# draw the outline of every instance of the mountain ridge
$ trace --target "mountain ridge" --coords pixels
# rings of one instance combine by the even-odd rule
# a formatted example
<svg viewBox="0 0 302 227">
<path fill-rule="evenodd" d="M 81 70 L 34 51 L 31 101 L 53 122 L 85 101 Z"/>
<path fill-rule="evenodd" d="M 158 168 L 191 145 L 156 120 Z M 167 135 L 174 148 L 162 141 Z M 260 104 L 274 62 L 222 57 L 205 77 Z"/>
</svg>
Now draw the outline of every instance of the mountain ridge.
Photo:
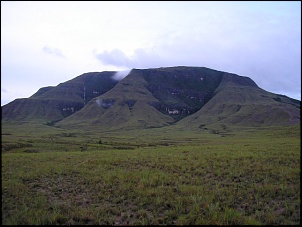
<svg viewBox="0 0 302 227">
<path fill-rule="evenodd" d="M 298 124 L 300 120 L 300 101 L 285 96 L 272 93 L 262 89 L 250 78 L 231 73 L 224 72 L 202 67 L 175 66 L 177 67 L 167 67 L 147 69 L 132 69 L 127 76 L 118 81 L 113 76 L 118 72 L 100 72 L 86 73 L 66 82 L 62 83 L 57 86 L 41 88 L 29 98 L 14 101 L 2 107 L 2 121 L 17 121 L 38 119 L 50 122 L 57 127 L 69 128 L 86 127 L 94 127 L 100 130 L 126 130 L 138 128 L 164 127 L 175 124 L 183 128 L 195 128 L 204 129 L 211 126 L 221 125 L 256 126 L 285 125 Z"/>
</svg>

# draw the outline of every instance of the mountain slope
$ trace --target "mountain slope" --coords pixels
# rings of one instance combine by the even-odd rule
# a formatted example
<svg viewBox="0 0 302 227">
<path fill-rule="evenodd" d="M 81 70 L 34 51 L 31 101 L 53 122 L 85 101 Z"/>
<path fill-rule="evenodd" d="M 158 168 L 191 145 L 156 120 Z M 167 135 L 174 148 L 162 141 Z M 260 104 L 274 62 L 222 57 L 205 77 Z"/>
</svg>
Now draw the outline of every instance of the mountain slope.
<svg viewBox="0 0 302 227">
<path fill-rule="evenodd" d="M 92 72 L 83 74 L 69 81 L 60 84 L 54 87 L 45 87 L 38 90 L 35 94 L 28 98 L 21 99 L 17 99 L 10 103 L 2 107 L 2 121 L 30 121 L 34 120 L 43 122 L 48 121 L 56 122 L 74 113 L 82 108 L 86 102 L 97 96 L 106 92 L 116 85 L 118 82 L 111 77 L 117 72 Z"/>
<path fill-rule="evenodd" d="M 194 114 L 178 122 L 178 125 L 185 127 L 190 126 L 202 128 L 206 128 L 210 126 L 219 126 L 223 127 L 236 125 L 241 126 L 260 126 L 283 125 L 300 124 L 300 102 L 296 100 L 284 96 L 271 93 L 264 90 L 255 85 L 250 79 L 243 81 L 234 80 L 237 76 L 224 75 L 220 85 L 215 91 L 213 98 L 201 109 Z"/>
</svg>

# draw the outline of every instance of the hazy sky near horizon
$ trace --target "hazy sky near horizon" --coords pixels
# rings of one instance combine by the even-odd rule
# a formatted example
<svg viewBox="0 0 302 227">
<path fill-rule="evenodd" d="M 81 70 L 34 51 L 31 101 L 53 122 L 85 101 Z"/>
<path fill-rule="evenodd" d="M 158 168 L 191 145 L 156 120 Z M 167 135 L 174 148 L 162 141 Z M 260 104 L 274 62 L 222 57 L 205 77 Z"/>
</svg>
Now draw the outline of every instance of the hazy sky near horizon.
<svg viewBox="0 0 302 227">
<path fill-rule="evenodd" d="M 27 98 L 36 92 L 39 88 L 47 86 L 55 86 L 87 72 L 116 71 L 128 70 L 134 68 L 153 68 L 175 66 L 200 66 L 250 77 L 262 88 L 271 92 L 286 95 L 293 98 L 301 100 L 301 2 L 297 1 L 215 2 L 194 1 L 156 2 L 111 2 L 100 1 L 86 2 L 70 1 L 65 2 L 55 1 L 43 1 L 39 2 L 29 1 L 1 1 L 1 106 L 18 98 Z"/>
</svg>

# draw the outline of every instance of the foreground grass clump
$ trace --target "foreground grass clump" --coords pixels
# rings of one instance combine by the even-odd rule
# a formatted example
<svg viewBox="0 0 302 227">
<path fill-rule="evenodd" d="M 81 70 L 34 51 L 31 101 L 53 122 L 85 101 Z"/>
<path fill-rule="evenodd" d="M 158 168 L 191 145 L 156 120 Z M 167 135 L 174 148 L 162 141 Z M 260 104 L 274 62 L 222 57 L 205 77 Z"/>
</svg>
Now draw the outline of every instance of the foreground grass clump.
<svg viewBox="0 0 302 227">
<path fill-rule="evenodd" d="M 41 145 L 41 139 L 33 138 L 30 149 L 37 149 L 39 152 L 25 152 L 19 147 L 2 154 L 2 224 L 33 224 L 37 225 L 54 224 L 72 225 L 77 224 L 143 225 L 202 225 L 207 224 L 230 225 L 267 225 L 300 224 L 300 138 L 299 133 L 285 133 L 281 130 L 265 130 L 253 132 L 244 131 L 237 135 L 222 137 L 215 135 L 186 135 L 192 137 L 187 143 L 175 141 L 178 136 L 168 140 L 163 135 L 157 145 L 150 136 L 151 145 L 144 141 L 128 143 L 129 149 L 114 149 L 122 146 L 123 137 L 118 144 L 118 137 L 106 138 L 102 137 L 102 144 L 98 143 L 100 139 L 93 138 L 90 143 L 76 137 L 63 138 L 59 146 L 54 144 L 53 152 L 43 152 L 43 148 L 52 149 L 50 144 Z M 75 149 L 84 141 L 87 147 L 86 151 Z M 60 146 L 65 143 L 76 150 L 66 150 Z M 164 138 L 169 144 L 163 144 Z"/>
</svg>

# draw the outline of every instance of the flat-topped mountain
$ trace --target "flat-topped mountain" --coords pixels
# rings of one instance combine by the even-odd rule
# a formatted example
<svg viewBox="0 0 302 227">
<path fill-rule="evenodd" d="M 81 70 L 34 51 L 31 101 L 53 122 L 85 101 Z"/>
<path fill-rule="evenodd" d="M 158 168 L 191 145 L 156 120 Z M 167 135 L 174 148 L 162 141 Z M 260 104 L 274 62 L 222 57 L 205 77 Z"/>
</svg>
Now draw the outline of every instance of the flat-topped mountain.
<svg viewBox="0 0 302 227">
<path fill-rule="evenodd" d="M 202 67 L 182 67 L 174 67 L 147 69 L 132 69 L 126 77 L 119 81 L 114 79 L 115 72 L 87 73 L 54 87 L 48 87 L 42 88 L 32 96 L 26 99 L 18 99 L 2 107 L 2 121 L 29 121 L 38 119 L 45 122 L 52 122 L 56 127 L 75 128 L 86 126 L 96 127 L 100 131 L 127 129 L 161 127 L 174 124 L 187 128 L 204 128 L 208 126 L 217 124 L 224 125 L 253 126 L 288 125 L 300 123 L 300 101 L 281 95 L 271 93 L 259 88 L 255 82 L 249 78 L 225 72 L 218 71 Z"/>
</svg>

